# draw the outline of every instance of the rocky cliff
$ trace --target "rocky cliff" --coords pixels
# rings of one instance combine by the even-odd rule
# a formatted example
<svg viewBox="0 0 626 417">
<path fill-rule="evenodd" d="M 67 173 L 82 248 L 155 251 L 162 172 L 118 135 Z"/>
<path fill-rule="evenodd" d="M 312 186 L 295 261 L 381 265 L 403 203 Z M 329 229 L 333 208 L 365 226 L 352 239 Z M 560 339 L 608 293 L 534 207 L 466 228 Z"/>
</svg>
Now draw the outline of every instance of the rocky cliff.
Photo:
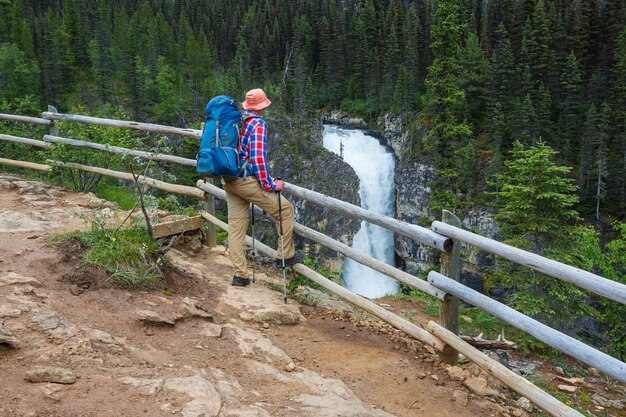
<svg viewBox="0 0 626 417">
<path fill-rule="evenodd" d="M 431 210 L 429 201 L 432 193 L 431 184 L 436 182 L 437 178 L 435 167 L 419 158 L 409 159 L 405 157 L 405 150 L 410 139 L 409 134 L 404 128 L 402 119 L 386 115 L 378 120 L 378 125 L 384 142 L 392 148 L 396 156 L 396 214 L 398 219 L 429 228 L 432 221 L 441 218 L 441 213 L 436 213 Z M 437 262 L 438 256 L 437 252 L 408 238 L 396 237 L 396 254 L 402 261 L 409 272 L 427 269 Z M 473 248 L 463 247 L 463 274 L 460 280 L 474 288 L 482 289 L 482 272 L 493 263 L 493 257 Z M 461 213 L 454 213 L 462 219 L 464 227 L 481 235 L 492 238 L 497 237 L 497 226 L 488 210 L 480 208 Z"/>
</svg>

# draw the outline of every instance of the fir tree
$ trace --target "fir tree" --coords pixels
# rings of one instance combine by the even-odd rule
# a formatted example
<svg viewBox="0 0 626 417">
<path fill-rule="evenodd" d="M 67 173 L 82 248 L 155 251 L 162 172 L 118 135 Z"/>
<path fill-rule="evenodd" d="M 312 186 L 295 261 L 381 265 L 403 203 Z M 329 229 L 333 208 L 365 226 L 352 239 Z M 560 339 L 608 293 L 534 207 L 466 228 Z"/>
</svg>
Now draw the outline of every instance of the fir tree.
<svg viewBox="0 0 626 417">
<path fill-rule="evenodd" d="M 437 23 L 430 29 L 433 41 L 431 48 L 435 56 L 435 60 L 429 68 L 426 84 L 428 96 L 428 107 L 432 120 L 432 126 L 439 139 L 444 157 L 448 147 L 460 142 L 471 135 L 471 128 L 463 119 L 463 109 L 465 105 L 465 93 L 459 87 L 461 68 L 457 60 L 461 42 L 461 37 L 465 27 L 458 20 L 458 7 L 454 1 L 444 0 L 439 2 L 436 14 Z"/>
</svg>

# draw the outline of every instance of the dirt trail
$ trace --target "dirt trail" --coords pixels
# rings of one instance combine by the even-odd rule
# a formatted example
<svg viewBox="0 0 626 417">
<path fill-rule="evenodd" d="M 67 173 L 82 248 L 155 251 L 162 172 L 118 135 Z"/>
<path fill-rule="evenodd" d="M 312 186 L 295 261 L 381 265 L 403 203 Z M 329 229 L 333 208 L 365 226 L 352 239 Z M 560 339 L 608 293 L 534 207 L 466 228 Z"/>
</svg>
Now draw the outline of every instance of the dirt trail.
<svg viewBox="0 0 626 417">
<path fill-rule="evenodd" d="M 278 271 L 270 269 L 258 275 L 258 282 L 246 288 L 231 287 L 232 267 L 225 248 L 203 249 L 198 255 L 184 249 L 170 251 L 168 258 L 180 273 L 169 274 L 165 291 L 129 291 L 116 288 L 106 276 L 80 265 L 75 257 L 47 244 L 48 235 L 86 227 L 80 216 L 88 216 L 103 202 L 89 196 L 14 177 L 0 175 L 0 337 L 4 333 L 6 344 L 0 344 L 0 416 L 182 416 L 186 417 L 207 416 L 322 416 L 372 417 L 397 416 L 465 416 L 524 415 L 522 411 L 494 398 L 471 395 L 460 380 L 451 380 L 444 368 L 437 364 L 436 356 L 374 320 L 364 320 L 351 313 L 350 307 L 332 299 L 317 307 L 303 306 L 291 299 L 285 304 L 280 293 L 270 288 L 281 281 Z M 63 368 L 56 377 L 76 378 L 73 384 L 27 382 L 27 373 L 38 368 Z M 176 325 L 144 323 L 137 318 L 148 311 L 172 321 Z"/>
</svg>

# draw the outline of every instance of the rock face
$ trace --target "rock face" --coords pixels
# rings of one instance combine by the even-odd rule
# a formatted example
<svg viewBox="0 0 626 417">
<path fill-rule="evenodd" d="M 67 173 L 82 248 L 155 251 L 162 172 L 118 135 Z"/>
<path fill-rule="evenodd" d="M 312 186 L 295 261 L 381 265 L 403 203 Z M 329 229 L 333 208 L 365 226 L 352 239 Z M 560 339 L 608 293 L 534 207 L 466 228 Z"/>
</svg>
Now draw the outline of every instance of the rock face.
<svg viewBox="0 0 626 417">
<path fill-rule="evenodd" d="M 335 110 L 328 113 L 323 114 L 322 119 L 324 123 L 340 125 L 345 126 L 352 128 L 366 128 L 367 126 L 366 122 L 361 118 L 347 115 Z"/>
<path fill-rule="evenodd" d="M 380 117 L 377 124 L 382 131 L 382 140 L 393 149 L 396 156 L 396 212 L 397 218 L 407 222 L 430 228 L 430 222 L 441 219 L 441 213 L 434 213 L 429 206 L 433 190 L 430 185 L 437 179 L 435 167 L 418 159 L 414 160 L 407 160 L 407 154 L 408 144 L 410 140 L 409 133 L 404 130 L 403 121 L 399 118 L 387 116 Z M 397 256 L 402 260 L 409 272 L 420 269 L 427 269 L 437 258 L 438 254 L 433 250 L 410 239 L 396 236 L 395 244 Z M 464 247 L 462 253 L 464 264 L 464 275 L 460 278 L 463 283 L 475 289 L 482 290 L 482 272 L 493 263 L 493 258 L 474 248 Z M 475 210 L 465 213 L 454 213 L 463 219 L 464 227 L 489 238 L 494 238 L 498 236 L 497 226 L 490 212 L 486 210 Z"/>
</svg>

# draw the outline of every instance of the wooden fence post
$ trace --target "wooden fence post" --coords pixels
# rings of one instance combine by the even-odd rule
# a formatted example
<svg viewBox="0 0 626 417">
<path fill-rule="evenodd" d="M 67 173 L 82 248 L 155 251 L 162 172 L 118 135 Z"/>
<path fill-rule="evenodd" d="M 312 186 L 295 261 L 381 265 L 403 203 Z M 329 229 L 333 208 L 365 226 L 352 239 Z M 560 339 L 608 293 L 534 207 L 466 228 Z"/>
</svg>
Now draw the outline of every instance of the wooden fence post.
<svg viewBox="0 0 626 417">
<path fill-rule="evenodd" d="M 53 136 L 59 136 L 59 130 L 58 126 L 55 121 L 51 121 L 50 128 L 50 132 L 49 134 Z M 56 107 L 49 105 L 48 106 L 48 112 L 53 113 L 58 113 Z"/>
<path fill-rule="evenodd" d="M 440 302 L 440 324 L 448 330 L 456 335 L 459 333 L 459 298 L 449 294 L 446 300 Z M 460 254 L 461 244 L 459 241 L 454 241 L 452 252 L 441 252 L 441 274 L 456 281 L 460 280 L 461 264 Z M 454 365 L 458 364 L 458 351 L 454 350 L 449 353 L 444 351 L 439 354 L 441 361 L 447 364 Z M 456 227 L 462 227 L 461 221 L 451 212 L 444 210 L 441 221 Z"/>
</svg>

